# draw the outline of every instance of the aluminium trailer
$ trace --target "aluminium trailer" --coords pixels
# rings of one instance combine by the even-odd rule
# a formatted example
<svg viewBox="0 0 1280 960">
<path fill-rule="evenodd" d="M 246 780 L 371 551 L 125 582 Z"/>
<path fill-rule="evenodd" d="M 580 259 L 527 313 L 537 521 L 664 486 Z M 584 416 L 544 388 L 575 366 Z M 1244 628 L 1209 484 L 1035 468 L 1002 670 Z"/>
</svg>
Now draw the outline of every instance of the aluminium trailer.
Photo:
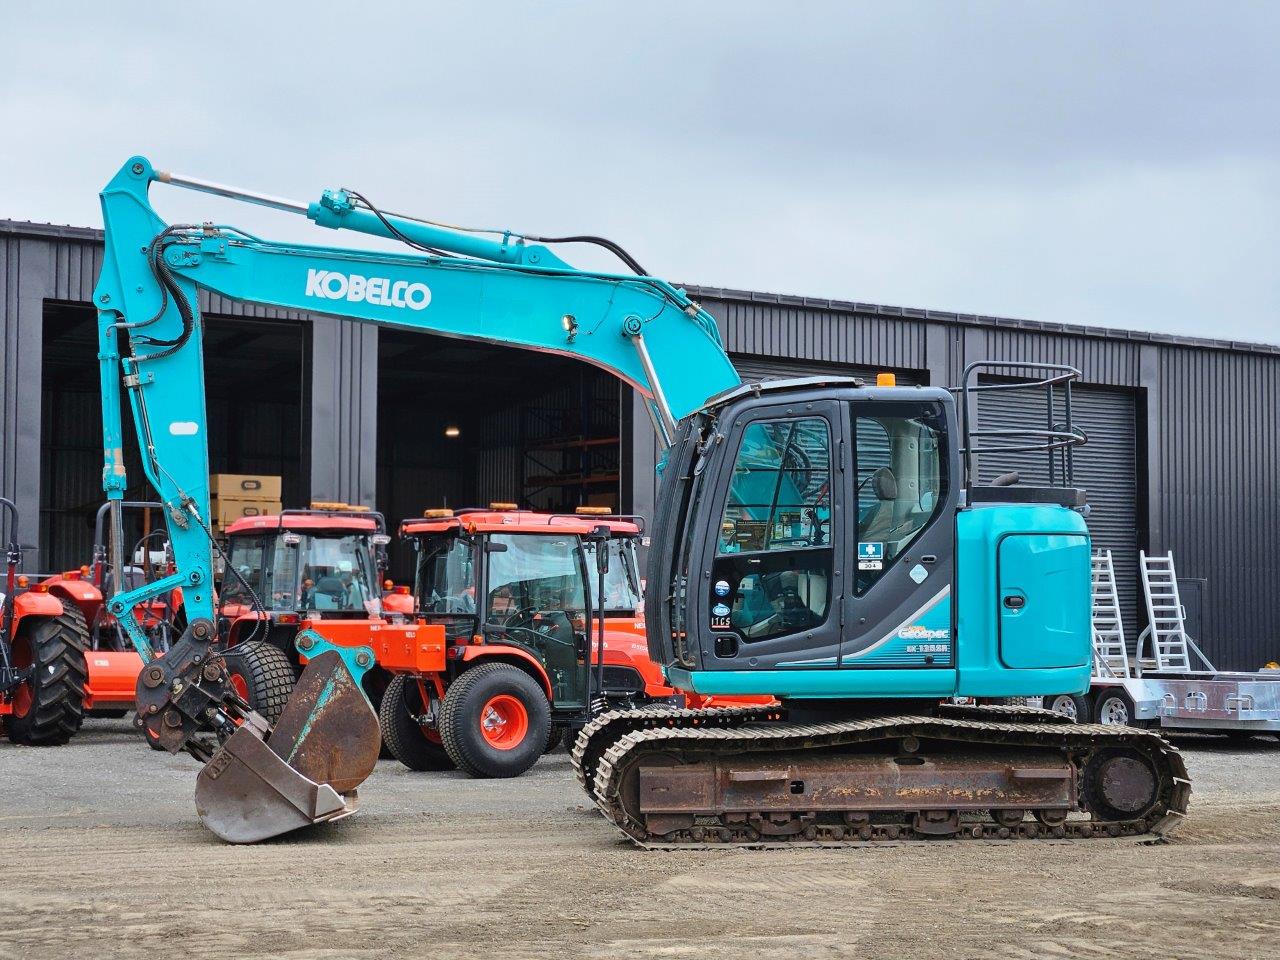
<svg viewBox="0 0 1280 960">
<path fill-rule="evenodd" d="M 1083 695 L 1065 694 L 1044 698 L 1044 706 L 1084 721 L 1244 736 L 1260 733 L 1280 733 L 1280 670 L 1265 669 L 1254 672 L 1218 671 L 1186 631 L 1186 612 L 1179 595 L 1173 555 L 1149 557 L 1140 551 L 1140 571 L 1149 624 L 1139 637 L 1135 655 L 1131 655 L 1125 640 L 1110 550 L 1095 552 L 1093 562 L 1093 644 L 1094 666 L 1089 691 Z"/>
</svg>

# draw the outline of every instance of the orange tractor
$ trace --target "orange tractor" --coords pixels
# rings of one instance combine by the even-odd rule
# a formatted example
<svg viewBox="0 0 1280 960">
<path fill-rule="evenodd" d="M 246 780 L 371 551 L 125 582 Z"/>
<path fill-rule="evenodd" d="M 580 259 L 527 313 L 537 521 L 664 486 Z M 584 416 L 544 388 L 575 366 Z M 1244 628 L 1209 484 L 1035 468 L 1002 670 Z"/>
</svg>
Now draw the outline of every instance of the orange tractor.
<svg viewBox="0 0 1280 960">
<path fill-rule="evenodd" d="M 31 588 L 27 577 L 19 575 L 23 549 L 17 538 L 18 513 L 14 502 L 0 497 L 0 524 L 7 516 L 10 533 L 6 549 L 4 589 L 0 599 L 0 719 L 11 742 L 30 745 L 52 745 L 65 743 L 79 729 L 83 716 L 88 668 L 85 656 L 87 637 L 81 619 L 67 611 L 60 599 L 37 588 Z"/>
<path fill-rule="evenodd" d="M 90 716 L 122 717 L 134 707 L 136 682 L 143 663 L 113 615 L 106 609 L 105 598 L 116 592 L 108 566 L 104 522 L 109 504 L 102 504 L 95 517 L 93 557 L 91 564 L 49 576 L 32 588 L 61 600 L 65 615 L 76 621 L 87 638 L 86 655 L 89 673 L 85 689 L 84 712 Z M 132 553 L 133 562 L 124 567 L 122 589 L 133 589 L 172 571 L 172 563 L 166 556 L 166 534 L 161 503 L 125 500 L 120 506 L 141 514 L 141 534 Z M 175 642 L 185 626 L 179 588 L 136 607 L 132 613 L 156 652 L 163 653 Z M 160 521 L 152 528 L 153 517 Z"/>
<path fill-rule="evenodd" d="M 399 533 L 411 539 L 417 556 L 414 594 L 416 623 L 443 632 L 437 643 L 443 654 L 435 663 L 411 664 L 380 653 L 374 672 L 390 676 L 379 713 L 384 742 L 395 757 L 413 770 L 461 769 L 474 776 L 507 777 L 522 774 L 546 751 L 602 710 L 660 703 L 684 706 L 687 698 L 668 686 L 658 666 L 649 659 L 640 607 L 642 593 L 634 550 L 643 530 L 637 518 L 610 516 L 605 508 L 582 508 L 573 516 L 518 510 L 514 504 L 492 504 L 488 510 L 427 510 L 422 518 L 403 521 Z"/>
<path fill-rule="evenodd" d="M 227 527 L 227 546 L 217 610 L 218 632 L 226 647 L 225 660 L 233 689 L 272 724 L 281 712 L 307 659 L 298 652 L 295 641 L 306 627 L 321 621 L 340 625 L 343 636 L 367 644 L 369 634 L 387 625 L 379 584 L 389 538 L 381 514 L 340 504 L 313 505 L 312 509 L 241 518 Z M 367 675 L 363 686 L 376 708 L 386 681 L 382 676 Z"/>
</svg>

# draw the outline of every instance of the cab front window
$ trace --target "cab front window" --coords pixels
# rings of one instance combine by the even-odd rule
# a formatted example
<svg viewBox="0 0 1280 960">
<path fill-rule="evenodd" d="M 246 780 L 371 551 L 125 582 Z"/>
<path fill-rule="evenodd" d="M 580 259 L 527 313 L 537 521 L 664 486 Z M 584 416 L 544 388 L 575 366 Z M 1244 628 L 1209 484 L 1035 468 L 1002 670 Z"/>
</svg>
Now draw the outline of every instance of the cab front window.
<svg viewBox="0 0 1280 960">
<path fill-rule="evenodd" d="M 374 589 L 376 575 L 365 537 L 360 535 L 328 536 L 302 535 L 297 546 L 278 546 L 276 550 L 296 550 L 298 559 L 301 564 L 300 605 L 303 611 L 376 613 L 380 608 L 380 593 Z"/>
</svg>

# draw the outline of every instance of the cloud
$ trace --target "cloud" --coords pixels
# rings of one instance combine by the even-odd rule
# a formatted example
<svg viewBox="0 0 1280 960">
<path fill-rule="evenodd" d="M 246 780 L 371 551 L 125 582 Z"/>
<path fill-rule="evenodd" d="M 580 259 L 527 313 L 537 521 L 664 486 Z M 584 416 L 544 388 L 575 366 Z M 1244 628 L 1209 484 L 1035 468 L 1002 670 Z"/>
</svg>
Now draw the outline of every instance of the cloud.
<svg viewBox="0 0 1280 960">
<path fill-rule="evenodd" d="M 612 236 L 654 271 L 680 281 L 1082 323 L 1273 341 L 1280 294 L 1274 266 L 1280 197 L 1275 93 L 1280 69 L 1270 49 L 1280 12 L 1267 4 L 919 3 L 878 7 L 836 3 L 561 3 L 494 7 L 283 3 L 174 9 L 128 21 L 108 7 L 29 5 L 7 14 L 15 39 L 0 89 L 0 216 L 97 225 L 96 191 L 128 155 L 144 151 L 163 167 L 308 200 L 326 186 L 354 185 L 388 208 L 459 222 L 548 233 L 588 231 Z M 222 218 L 282 239 L 318 238 L 306 223 L 201 197 L 156 191 L 157 206 L 171 219 Z M 317 242 L 359 244 L 361 240 L 321 233 Z M 593 253 L 573 250 L 574 261 L 601 266 Z"/>
</svg>

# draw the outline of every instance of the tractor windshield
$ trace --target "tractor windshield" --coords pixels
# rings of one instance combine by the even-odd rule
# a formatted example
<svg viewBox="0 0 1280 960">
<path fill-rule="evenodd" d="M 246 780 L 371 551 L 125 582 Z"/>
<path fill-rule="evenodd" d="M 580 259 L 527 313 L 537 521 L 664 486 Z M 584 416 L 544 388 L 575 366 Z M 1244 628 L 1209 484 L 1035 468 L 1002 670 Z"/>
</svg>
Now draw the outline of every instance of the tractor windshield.
<svg viewBox="0 0 1280 960">
<path fill-rule="evenodd" d="M 381 607 L 380 593 L 375 589 L 376 575 L 370 544 L 365 534 L 302 534 L 296 547 L 281 542 L 276 546 L 275 578 L 277 583 L 298 582 L 299 609 L 308 612 L 338 612 L 377 615 Z M 300 580 L 294 581 L 296 568 L 300 574 Z"/>
<path fill-rule="evenodd" d="M 309 613 L 358 613 L 362 615 L 378 615 L 381 603 L 380 595 L 373 587 L 377 580 L 372 554 L 366 535 L 362 534 L 272 532 L 266 535 L 232 536 L 220 596 L 221 605 L 253 606 L 255 595 L 266 611 Z"/>
<path fill-rule="evenodd" d="M 633 616 L 642 599 L 635 554 L 635 544 L 633 538 L 621 538 L 608 541 L 609 564 L 604 583 L 604 609 L 606 614 Z M 590 594 L 594 601 L 598 588 L 594 542 L 584 541 Z"/>
<path fill-rule="evenodd" d="M 220 604 L 224 606 L 253 606 L 255 595 L 265 606 L 272 607 L 270 593 L 264 589 L 264 576 L 269 542 L 273 538 L 262 535 L 247 536 L 232 536 L 229 541 L 226 564 L 219 595 Z"/>
<path fill-rule="evenodd" d="M 571 621 L 585 617 L 585 596 L 579 537 L 572 535 L 523 534 L 493 534 L 490 541 L 495 550 L 490 553 L 486 617 L 490 623 L 509 625 L 527 621 L 536 613 L 564 612 Z"/>
</svg>

